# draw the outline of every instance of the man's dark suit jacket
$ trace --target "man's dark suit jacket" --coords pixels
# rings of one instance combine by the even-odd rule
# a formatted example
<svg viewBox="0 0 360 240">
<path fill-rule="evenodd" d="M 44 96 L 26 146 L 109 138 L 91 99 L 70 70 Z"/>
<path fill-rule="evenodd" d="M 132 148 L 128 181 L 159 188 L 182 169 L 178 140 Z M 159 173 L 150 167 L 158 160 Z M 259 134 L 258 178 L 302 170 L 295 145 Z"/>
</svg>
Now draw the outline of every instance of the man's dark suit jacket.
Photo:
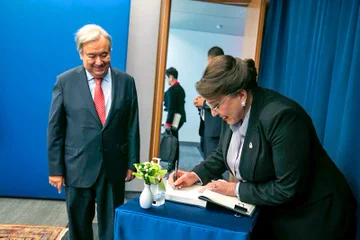
<svg viewBox="0 0 360 240">
<path fill-rule="evenodd" d="M 221 125 L 223 121 L 218 115 L 214 117 L 212 115 L 210 107 L 207 105 L 205 101 L 204 102 L 202 108 L 202 109 L 204 113 L 204 120 L 203 122 L 200 115 L 200 129 L 202 126 L 203 128 L 203 135 L 202 135 L 204 143 L 204 158 L 205 158 L 211 154 L 217 147 L 219 142 L 221 130 Z"/>
<path fill-rule="evenodd" d="M 215 116 L 212 116 L 211 110 L 208 105 L 204 102 L 202 109 L 204 110 L 205 117 L 204 118 L 204 136 L 207 137 L 220 137 L 221 129 L 221 125 L 223 121 L 218 115 L 214 117 Z"/>
<path fill-rule="evenodd" d="M 311 119 L 301 106 L 289 99 L 271 90 L 260 88 L 254 88 L 248 128 L 244 141 L 241 156 L 239 170 L 244 182 L 240 182 L 239 195 L 241 200 L 248 203 L 262 206 L 258 223 L 259 228 L 267 239 L 343 239 L 343 233 L 353 226 L 352 220 L 355 215 L 356 202 L 344 177 L 329 157 L 320 143 Z M 232 132 L 228 125 L 224 122 L 220 139 L 219 147 L 204 161 L 193 169 L 205 184 L 229 168 L 226 159 Z"/>
<path fill-rule="evenodd" d="M 198 133 L 200 137 L 203 137 L 204 136 L 204 132 L 205 124 L 203 119 L 202 118 L 201 114 L 201 110 L 200 108 L 196 108 L 198 109 L 200 121 Z"/>
<path fill-rule="evenodd" d="M 165 92 L 164 99 L 164 103 L 165 109 L 168 113 L 167 117 L 166 122 L 171 124 L 173 122 L 174 114 L 178 112 L 181 116 L 181 118 L 179 126 L 181 126 L 185 121 L 186 123 L 185 102 L 185 92 L 181 85 L 180 84 L 176 84 L 172 86 Z"/>
<path fill-rule="evenodd" d="M 112 87 L 112 102 L 110 111 L 103 127 L 96 112 L 84 68 L 80 66 L 65 72 L 58 76 L 53 92 L 48 131 L 48 148 L 49 176 L 60 175 L 65 176 L 66 185 L 79 188 L 88 188 L 94 184 L 102 167 L 114 190 L 114 198 L 119 198 L 122 202 L 125 185 L 124 181 L 127 169 L 134 169 L 133 164 L 139 161 L 139 132 L 137 96 L 134 79 L 129 75 L 111 67 Z"/>
</svg>

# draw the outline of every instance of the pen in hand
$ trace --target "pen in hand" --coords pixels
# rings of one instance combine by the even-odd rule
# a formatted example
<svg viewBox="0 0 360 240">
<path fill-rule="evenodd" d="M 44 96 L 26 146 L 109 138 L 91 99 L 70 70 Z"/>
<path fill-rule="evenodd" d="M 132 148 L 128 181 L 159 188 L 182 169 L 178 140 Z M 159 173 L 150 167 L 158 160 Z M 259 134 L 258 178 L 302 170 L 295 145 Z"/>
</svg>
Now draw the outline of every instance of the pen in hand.
<svg viewBox="0 0 360 240">
<path fill-rule="evenodd" d="M 173 177 L 174 183 L 176 183 L 175 182 L 177 179 L 178 163 L 178 160 L 176 160 L 175 163 L 175 169 Z M 175 188 L 175 184 L 174 184 L 174 188 Z"/>
</svg>

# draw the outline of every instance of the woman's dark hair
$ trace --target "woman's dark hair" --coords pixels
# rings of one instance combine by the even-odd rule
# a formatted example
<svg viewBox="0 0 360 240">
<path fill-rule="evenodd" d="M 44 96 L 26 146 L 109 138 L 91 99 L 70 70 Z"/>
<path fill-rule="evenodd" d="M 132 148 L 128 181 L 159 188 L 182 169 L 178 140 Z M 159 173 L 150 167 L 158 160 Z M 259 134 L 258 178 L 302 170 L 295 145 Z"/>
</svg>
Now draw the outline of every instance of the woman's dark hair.
<svg viewBox="0 0 360 240">
<path fill-rule="evenodd" d="M 175 79 L 178 79 L 178 71 L 173 67 L 171 67 L 167 69 L 166 71 L 166 75 L 168 78 L 171 74 Z"/>
<path fill-rule="evenodd" d="M 205 98 L 217 99 L 225 95 L 232 94 L 238 92 L 243 89 L 247 91 L 257 87 L 257 73 L 254 60 L 248 59 L 243 60 L 239 58 L 235 58 L 229 55 L 222 55 L 224 56 L 219 56 L 209 63 L 205 71 L 201 80 L 196 83 L 196 89 L 199 94 Z"/>
</svg>

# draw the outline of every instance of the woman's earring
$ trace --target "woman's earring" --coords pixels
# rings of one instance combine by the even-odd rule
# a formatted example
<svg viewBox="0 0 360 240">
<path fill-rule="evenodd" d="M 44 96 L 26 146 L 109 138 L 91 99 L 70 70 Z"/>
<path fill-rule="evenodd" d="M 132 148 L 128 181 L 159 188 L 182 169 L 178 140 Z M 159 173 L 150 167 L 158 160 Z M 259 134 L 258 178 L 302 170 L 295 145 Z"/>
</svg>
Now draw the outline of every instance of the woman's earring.
<svg viewBox="0 0 360 240">
<path fill-rule="evenodd" d="M 242 107 L 246 107 L 246 102 L 244 100 L 242 103 Z"/>
</svg>

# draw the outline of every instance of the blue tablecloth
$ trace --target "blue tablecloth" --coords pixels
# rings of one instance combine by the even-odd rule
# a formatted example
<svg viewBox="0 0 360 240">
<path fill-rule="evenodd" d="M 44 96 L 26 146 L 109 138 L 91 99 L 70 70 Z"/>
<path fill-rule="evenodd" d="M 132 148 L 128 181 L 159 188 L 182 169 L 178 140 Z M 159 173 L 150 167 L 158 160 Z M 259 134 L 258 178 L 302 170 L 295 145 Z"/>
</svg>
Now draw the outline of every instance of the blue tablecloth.
<svg viewBox="0 0 360 240">
<path fill-rule="evenodd" d="M 115 240 L 151 240 L 155 239 L 160 240 L 168 239 L 175 240 L 199 240 L 203 239 L 210 240 L 229 240 L 233 239 L 235 240 L 250 239 L 250 234 L 257 218 L 258 212 L 251 217 L 242 216 L 237 218 L 232 212 L 225 210 L 205 209 L 197 207 L 166 201 L 164 205 L 157 207 L 153 207 L 146 210 L 142 209 L 139 204 L 139 198 L 134 198 L 116 209 L 115 214 Z"/>
</svg>

